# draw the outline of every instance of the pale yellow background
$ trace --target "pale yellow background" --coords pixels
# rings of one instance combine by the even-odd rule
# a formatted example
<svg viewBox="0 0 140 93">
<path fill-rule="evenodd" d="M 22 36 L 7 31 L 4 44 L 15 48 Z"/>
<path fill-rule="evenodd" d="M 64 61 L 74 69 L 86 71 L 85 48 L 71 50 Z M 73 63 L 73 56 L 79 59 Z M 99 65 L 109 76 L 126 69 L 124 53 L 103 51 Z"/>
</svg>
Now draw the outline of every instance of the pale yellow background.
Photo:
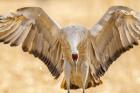
<svg viewBox="0 0 140 93">
<path fill-rule="evenodd" d="M 67 93 L 67 91 L 60 89 L 59 86 L 61 82 L 63 76 L 62 75 L 60 79 L 54 80 L 48 71 L 47 67 L 39 60 L 35 58 L 27 53 L 23 53 L 20 47 L 12 48 L 11 48 L 7 45 L 0 44 L 0 93 Z M 38 6 L 42 8 L 54 19 L 63 27 L 66 25 L 71 24 L 80 24 L 85 26 L 89 28 L 94 25 L 109 7 L 115 5 L 124 5 L 132 8 L 137 11 L 140 11 L 140 0 L 86 0 L 0 0 L 0 14 L 6 13 L 6 12 L 15 10 L 18 8 L 25 6 Z M 113 63 L 107 72 L 103 78 L 102 76 L 103 84 L 95 88 L 91 88 L 87 90 L 86 89 L 86 93 L 140 93 L 140 46 L 138 46 L 128 52 L 123 54 L 118 60 Z M 72 89 L 72 93 L 83 93 L 81 92 L 83 91 L 79 90 L 73 91 Z"/>
</svg>

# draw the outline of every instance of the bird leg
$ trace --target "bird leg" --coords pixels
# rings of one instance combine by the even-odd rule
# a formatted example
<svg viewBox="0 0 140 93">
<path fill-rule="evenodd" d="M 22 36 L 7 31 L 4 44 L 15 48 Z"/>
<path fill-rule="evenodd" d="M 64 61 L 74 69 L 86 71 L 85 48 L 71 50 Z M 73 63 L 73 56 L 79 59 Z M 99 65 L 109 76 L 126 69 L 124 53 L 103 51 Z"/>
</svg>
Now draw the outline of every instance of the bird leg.
<svg viewBox="0 0 140 93">
<path fill-rule="evenodd" d="M 81 68 L 82 76 L 83 90 L 83 93 L 85 93 L 85 90 L 86 86 L 89 73 L 89 67 L 88 63 L 85 62 L 81 64 Z"/>
<path fill-rule="evenodd" d="M 66 81 L 68 93 L 70 93 L 70 82 L 71 70 L 71 65 L 67 62 L 65 62 L 64 65 L 64 74 Z"/>
<path fill-rule="evenodd" d="M 78 74 L 77 69 L 77 62 L 74 62 L 74 66 L 76 74 L 77 75 Z"/>
</svg>

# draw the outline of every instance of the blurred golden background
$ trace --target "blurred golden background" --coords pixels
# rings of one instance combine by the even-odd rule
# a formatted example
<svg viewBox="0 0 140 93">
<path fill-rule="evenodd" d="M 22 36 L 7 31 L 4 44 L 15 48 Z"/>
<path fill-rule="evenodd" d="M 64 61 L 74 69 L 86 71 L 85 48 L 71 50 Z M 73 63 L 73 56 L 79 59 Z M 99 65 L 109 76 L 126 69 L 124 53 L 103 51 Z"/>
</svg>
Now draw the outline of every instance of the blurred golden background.
<svg viewBox="0 0 140 93">
<path fill-rule="evenodd" d="M 0 93 L 54 93 L 67 93 L 67 91 L 60 89 L 60 85 L 63 75 L 57 80 L 54 80 L 53 78 L 50 74 L 47 68 L 39 59 L 35 58 L 27 53 L 22 52 L 22 50 L 20 46 L 15 48 L 12 48 L 7 45 L 0 44 Z M 48 14 L 50 16 L 59 24 L 63 27 L 66 25 L 71 24 L 80 24 L 85 26 L 89 28 L 93 26 L 103 15 L 110 6 L 117 5 L 123 5 L 132 8 L 137 11 L 140 11 L 140 0 L 85 0 L 0 0 L 0 14 L 6 13 L 10 11 L 14 11 L 18 8 L 28 6 L 37 6 L 43 8 Z M 136 93 L 140 93 L 140 46 L 138 46 L 133 49 L 125 53 L 115 62 L 111 66 L 107 72 L 102 78 L 103 82 L 103 84 L 97 87 L 86 90 L 86 93 Z M 72 93 L 82 93 L 82 91 L 80 90 L 72 90 Z"/>
</svg>

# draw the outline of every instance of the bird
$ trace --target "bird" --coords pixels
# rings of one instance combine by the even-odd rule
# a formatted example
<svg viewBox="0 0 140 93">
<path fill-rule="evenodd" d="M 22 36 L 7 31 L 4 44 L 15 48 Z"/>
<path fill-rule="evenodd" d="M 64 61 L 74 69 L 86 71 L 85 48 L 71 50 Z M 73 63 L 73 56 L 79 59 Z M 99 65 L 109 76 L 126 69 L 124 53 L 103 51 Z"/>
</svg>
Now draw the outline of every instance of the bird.
<svg viewBox="0 0 140 93">
<path fill-rule="evenodd" d="M 62 27 L 55 22 L 42 8 L 38 7 L 26 7 L 20 8 L 15 12 L 11 12 L 7 14 L 0 15 L 0 42 L 4 44 L 8 44 L 12 47 L 15 47 L 21 45 L 23 51 L 33 55 L 35 57 L 40 59 L 47 67 L 54 79 L 58 79 L 61 74 L 64 73 L 64 77 L 61 83 L 60 87 L 67 90 L 67 93 L 70 93 L 70 89 L 77 89 L 82 88 L 82 92 L 85 93 L 85 89 L 86 89 L 100 85 L 102 82 L 101 78 L 105 73 L 113 62 L 125 52 L 131 49 L 138 44 L 138 40 L 140 39 L 140 13 L 132 9 L 125 6 L 111 6 L 99 21 L 92 27 L 90 29 L 83 26 L 74 24 L 75 25 L 70 25 Z"/>
</svg>

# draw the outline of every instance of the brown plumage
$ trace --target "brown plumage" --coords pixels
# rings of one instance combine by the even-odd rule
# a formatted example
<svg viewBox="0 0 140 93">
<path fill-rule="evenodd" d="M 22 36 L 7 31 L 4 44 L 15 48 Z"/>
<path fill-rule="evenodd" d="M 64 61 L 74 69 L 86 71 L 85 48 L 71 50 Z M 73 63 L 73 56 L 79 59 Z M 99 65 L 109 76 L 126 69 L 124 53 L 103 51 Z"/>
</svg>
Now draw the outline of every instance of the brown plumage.
<svg viewBox="0 0 140 93">
<path fill-rule="evenodd" d="M 41 8 L 33 7 L 27 7 L 25 8 L 18 9 L 16 14 L 11 13 L 10 15 L 5 15 L 1 16 L 0 23 L 0 41 L 5 43 L 6 44 L 10 43 L 11 46 L 17 46 L 20 44 L 22 44 L 23 51 L 28 52 L 36 57 L 40 58 L 48 67 L 52 75 L 56 78 L 59 76 L 62 71 L 62 67 L 58 68 L 56 68 L 58 64 L 59 65 L 62 66 L 63 62 L 62 60 L 61 62 L 62 56 L 61 47 L 60 43 L 56 34 L 59 34 L 60 27 L 59 29 L 57 26 L 47 15 Z M 51 57 L 55 57 L 55 59 L 53 58 Z"/>
<path fill-rule="evenodd" d="M 8 15 L 4 15 L 0 16 L 0 42 L 3 42 L 5 44 L 10 44 L 10 46 L 17 46 L 22 44 L 22 48 L 24 52 L 28 52 L 43 61 L 47 66 L 52 75 L 57 79 L 63 71 L 65 76 L 62 82 L 61 87 L 65 89 L 68 89 L 68 93 L 70 93 L 70 89 L 76 89 L 82 87 L 83 89 L 83 93 L 85 92 L 85 88 L 93 87 L 102 83 L 100 79 L 104 74 L 112 63 L 124 52 L 128 50 L 134 46 L 134 45 L 138 45 L 138 41 L 140 37 L 140 13 L 136 12 L 129 8 L 121 6 L 114 6 L 108 9 L 108 10 L 95 26 L 93 26 L 91 30 L 85 28 L 81 26 L 76 25 L 72 25 L 62 28 L 59 27 L 41 8 L 35 7 L 27 7 L 18 9 L 16 13 L 9 13 Z"/>
<path fill-rule="evenodd" d="M 93 42 L 91 46 L 92 46 L 95 52 L 97 63 L 94 69 L 95 69 L 96 72 L 94 72 L 95 76 L 99 77 L 103 75 L 107 70 L 110 65 L 115 60 L 124 52 L 130 49 L 131 48 L 133 48 L 133 45 L 138 45 L 138 41 L 140 36 L 140 18 L 139 13 L 134 12 L 132 9 L 125 7 L 120 6 L 116 7 L 111 7 L 106 13 L 100 21 L 92 28 L 91 32 L 94 36 L 95 37 L 90 36 L 92 37 L 92 41 L 90 42 Z M 91 62 L 94 66 L 95 64 L 96 63 L 91 61 Z M 94 33 L 95 32 L 97 33 Z"/>
</svg>

